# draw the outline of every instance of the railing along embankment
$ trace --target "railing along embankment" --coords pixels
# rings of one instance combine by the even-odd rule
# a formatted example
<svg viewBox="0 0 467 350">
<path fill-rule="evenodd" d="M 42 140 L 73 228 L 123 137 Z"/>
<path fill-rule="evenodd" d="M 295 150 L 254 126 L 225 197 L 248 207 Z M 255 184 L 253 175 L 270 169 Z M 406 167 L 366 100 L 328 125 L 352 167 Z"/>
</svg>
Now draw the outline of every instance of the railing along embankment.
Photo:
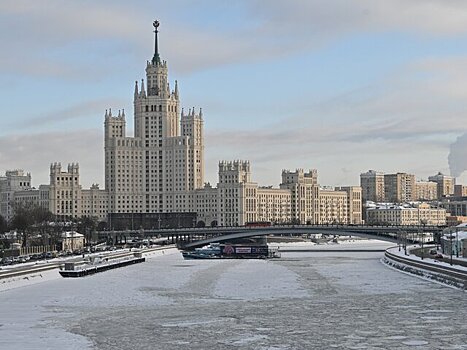
<svg viewBox="0 0 467 350">
<path fill-rule="evenodd" d="M 390 248 L 385 251 L 385 257 L 383 258 L 383 262 L 390 266 L 405 272 L 455 287 L 463 290 L 467 290 L 467 270 L 463 270 L 461 266 L 459 268 L 443 266 L 439 264 L 425 261 L 418 261 L 410 257 L 407 257 L 392 253 L 390 250 L 395 248 Z"/>
</svg>

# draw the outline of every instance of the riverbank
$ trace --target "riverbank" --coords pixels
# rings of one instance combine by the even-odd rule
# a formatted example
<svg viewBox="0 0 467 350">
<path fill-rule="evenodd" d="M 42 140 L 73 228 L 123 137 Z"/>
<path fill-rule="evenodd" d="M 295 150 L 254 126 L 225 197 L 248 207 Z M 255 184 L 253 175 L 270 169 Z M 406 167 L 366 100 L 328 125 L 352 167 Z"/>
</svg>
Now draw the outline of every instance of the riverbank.
<svg viewBox="0 0 467 350">
<path fill-rule="evenodd" d="M 70 259 L 62 259 L 57 258 L 46 262 L 42 262 L 38 264 L 29 264 L 30 270 L 26 270 L 15 272 L 14 268 L 9 268 L 8 271 L 13 276 L 9 276 L 0 278 L 0 292 L 23 287 L 29 286 L 62 278 L 59 273 L 60 266 Z M 146 259 L 153 259 L 162 256 L 178 253 L 178 249 L 173 246 L 166 246 L 162 247 L 152 248 L 141 250 L 141 252 Z M 104 255 L 104 257 L 111 259 L 113 258 L 122 256 L 124 252 L 116 252 L 118 253 Z M 127 250 L 125 254 L 131 255 L 134 253 Z M 97 252 L 95 256 L 99 255 Z M 83 263 L 84 259 L 80 262 Z"/>
<path fill-rule="evenodd" d="M 467 267 L 459 265 L 451 264 L 447 262 L 429 258 L 426 257 L 423 259 L 419 256 L 410 253 L 410 249 L 419 249 L 415 246 L 413 247 L 409 247 L 407 255 L 403 248 L 395 247 L 386 250 L 385 255 L 382 261 L 385 264 L 400 271 L 411 274 L 418 277 L 440 283 L 462 290 L 467 291 Z"/>
</svg>

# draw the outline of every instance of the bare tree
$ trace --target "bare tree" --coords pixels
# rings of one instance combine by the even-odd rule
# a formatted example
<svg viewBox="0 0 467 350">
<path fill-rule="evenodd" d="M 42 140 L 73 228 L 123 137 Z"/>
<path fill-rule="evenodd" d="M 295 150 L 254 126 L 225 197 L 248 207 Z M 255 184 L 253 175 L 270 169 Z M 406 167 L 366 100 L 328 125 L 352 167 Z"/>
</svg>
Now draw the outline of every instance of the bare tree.
<svg viewBox="0 0 467 350">
<path fill-rule="evenodd" d="M 9 226 L 11 229 L 15 229 L 21 232 L 23 236 L 23 246 L 26 246 L 32 233 L 36 232 L 37 233 L 44 234 L 48 231 L 49 223 L 53 218 L 53 213 L 33 202 L 15 202 L 13 205 L 14 215 Z"/>
</svg>

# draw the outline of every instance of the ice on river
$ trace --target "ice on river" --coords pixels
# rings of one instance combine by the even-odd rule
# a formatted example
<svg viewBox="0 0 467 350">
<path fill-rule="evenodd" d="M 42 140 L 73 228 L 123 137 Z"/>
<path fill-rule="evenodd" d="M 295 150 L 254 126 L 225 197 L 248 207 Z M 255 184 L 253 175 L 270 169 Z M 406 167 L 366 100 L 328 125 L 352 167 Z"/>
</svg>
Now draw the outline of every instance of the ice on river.
<svg viewBox="0 0 467 350">
<path fill-rule="evenodd" d="M 394 271 L 379 263 L 383 253 L 332 252 L 331 253 L 283 253 L 279 260 L 183 260 L 179 253 L 160 255 L 143 263 L 78 279 L 53 279 L 34 285 L 0 292 L 0 348 L 19 349 L 267 349 L 467 349 L 467 298 L 465 293 Z"/>
</svg>

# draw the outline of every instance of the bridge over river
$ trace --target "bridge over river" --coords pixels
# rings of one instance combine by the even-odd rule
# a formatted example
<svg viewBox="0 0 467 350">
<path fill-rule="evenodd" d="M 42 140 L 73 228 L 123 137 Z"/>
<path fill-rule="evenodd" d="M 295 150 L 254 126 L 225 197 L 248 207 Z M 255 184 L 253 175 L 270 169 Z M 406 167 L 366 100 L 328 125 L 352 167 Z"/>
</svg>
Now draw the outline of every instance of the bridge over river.
<svg viewBox="0 0 467 350">
<path fill-rule="evenodd" d="M 446 227 L 442 226 L 417 225 L 405 226 L 342 225 L 277 225 L 268 227 L 218 227 L 147 230 L 103 231 L 98 232 L 99 239 L 105 239 L 112 242 L 117 242 L 129 239 L 142 239 L 165 238 L 173 243 L 178 243 L 184 248 L 190 249 L 210 243 L 215 242 L 227 241 L 236 239 L 270 235 L 299 237 L 304 235 L 315 234 L 344 235 L 351 235 L 369 238 L 376 238 L 396 242 L 402 239 L 413 241 L 417 240 L 417 235 L 423 232 L 428 233 L 433 233 L 433 237 L 438 237 Z"/>
</svg>

